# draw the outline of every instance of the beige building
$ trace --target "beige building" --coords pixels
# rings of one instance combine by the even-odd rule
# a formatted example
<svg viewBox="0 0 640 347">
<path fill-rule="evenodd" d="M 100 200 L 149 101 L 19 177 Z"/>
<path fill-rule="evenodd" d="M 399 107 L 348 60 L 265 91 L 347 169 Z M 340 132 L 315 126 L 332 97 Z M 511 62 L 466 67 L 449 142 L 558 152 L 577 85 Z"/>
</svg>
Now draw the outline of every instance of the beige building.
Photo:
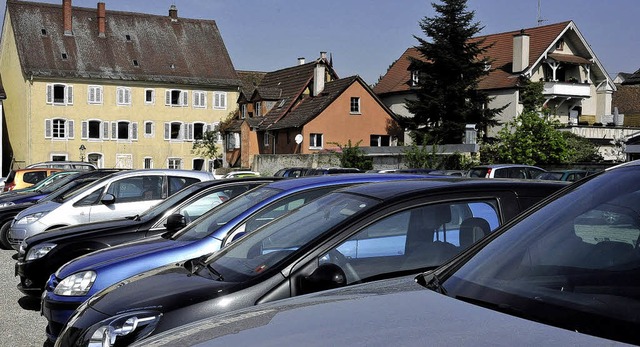
<svg viewBox="0 0 640 347">
<path fill-rule="evenodd" d="M 105 10 L 105 3 L 100 2 L 95 9 L 72 7 L 71 0 L 63 0 L 61 5 L 8 0 L 0 47 L 0 73 L 7 96 L 4 105 L 6 136 L 2 157 L 16 167 L 47 160 L 82 160 L 95 162 L 100 167 L 135 168 L 174 168 L 208 170 L 213 166 L 213 158 L 202 158 L 192 152 L 193 144 L 207 131 L 217 131 L 218 124 L 237 108 L 236 103 L 240 83 L 215 21 L 180 18 L 174 5 L 165 16 Z"/>
</svg>

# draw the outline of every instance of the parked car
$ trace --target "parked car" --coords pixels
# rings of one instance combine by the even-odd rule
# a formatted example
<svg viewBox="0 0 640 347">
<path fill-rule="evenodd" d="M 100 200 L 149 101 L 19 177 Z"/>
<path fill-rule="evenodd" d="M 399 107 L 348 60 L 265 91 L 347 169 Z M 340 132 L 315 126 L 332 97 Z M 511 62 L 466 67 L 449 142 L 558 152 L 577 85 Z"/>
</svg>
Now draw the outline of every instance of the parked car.
<svg viewBox="0 0 640 347">
<path fill-rule="evenodd" d="M 80 161 L 47 161 L 45 162 L 35 163 L 27 166 L 26 168 L 58 168 L 68 170 L 78 170 L 85 171 L 94 170 L 98 169 L 96 165 L 92 163 L 88 162 Z"/>
<path fill-rule="evenodd" d="M 471 168 L 467 173 L 467 177 L 501 178 L 535 179 L 542 173 L 547 172 L 543 169 L 535 166 L 516 164 L 496 164 L 492 165 L 482 165 Z"/>
<path fill-rule="evenodd" d="M 559 171 L 548 171 L 541 174 L 536 179 L 547 180 L 552 180 L 567 181 L 574 182 L 587 176 L 594 173 L 586 170 L 561 170 Z"/>
<path fill-rule="evenodd" d="M 223 176 L 223 178 L 232 178 L 251 177 L 259 177 L 260 173 L 259 172 L 251 171 L 234 171 L 228 173 Z"/>
<path fill-rule="evenodd" d="M 210 256 L 171 264 L 119 282 L 97 294 L 73 314 L 56 343 L 62 346 L 89 345 L 113 346 L 134 341 L 170 328 L 235 309 L 317 291 L 399 275 L 437 266 L 473 244 L 501 224 L 517 215 L 521 210 L 566 185 L 540 181 L 520 181 L 435 178 L 420 180 L 404 180 L 354 186 L 327 194 L 270 223 Z M 56 291 L 70 294 L 75 290 L 72 281 L 58 284 Z M 47 294 L 42 304 L 45 317 L 50 317 L 53 303 Z"/>
<path fill-rule="evenodd" d="M 195 183 L 185 188 L 153 207 L 137 216 L 83 224 L 60 228 L 32 236 L 24 240 L 20 248 L 15 267 L 15 272 L 20 278 L 19 290 L 28 295 L 39 296 L 44 289 L 47 280 L 61 265 L 78 257 L 100 249 L 104 249 L 132 241 L 151 238 L 169 232 L 175 232 L 217 205 L 262 184 L 275 181 L 275 178 L 250 178 L 227 180 L 212 180 Z M 184 217 L 176 223 L 167 223 L 169 218 L 177 214 Z"/>
<path fill-rule="evenodd" d="M 103 177 L 119 171 L 116 169 L 99 169 L 99 170 L 76 172 L 72 175 L 67 175 L 63 178 L 49 185 L 41 191 L 42 195 L 29 195 L 26 199 L 19 203 L 10 204 L 6 203 L 4 207 L 0 208 L 0 248 L 5 249 L 13 249 L 9 240 L 9 231 L 10 227 L 18 213 L 31 207 L 36 203 L 46 203 L 49 201 L 53 201 L 57 203 L 61 203 L 80 190 L 89 184 Z M 32 193 L 37 194 L 37 192 Z"/>
<path fill-rule="evenodd" d="M 307 172 L 310 168 L 304 167 L 291 167 L 289 168 L 283 168 L 277 171 L 274 175 L 276 177 L 294 178 L 299 177 L 305 176 Z"/>
<path fill-rule="evenodd" d="M 278 302 L 204 320 L 140 341 L 140 345 L 169 346 L 171 337 L 180 337 L 180 346 L 201 345 L 296 345 L 319 339 L 327 346 L 338 340 L 362 346 L 374 341 L 381 345 L 414 345 L 417 337 L 431 345 L 477 346 L 482 345 L 533 345 L 550 344 L 561 346 L 609 346 L 640 343 L 638 313 L 638 299 L 640 256 L 638 241 L 640 228 L 640 162 L 636 161 L 591 176 L 570 186 L 563 195 L 556 196 L 478 243 L 466 252 L 437 270 L 392 281 L 381 281 Z"/>
<path fill-rule="evenodd" d="M 118 246 L 95 252 L 73 260 L 58 269 L 47 282 L 44 295 L 46 300 L 48 325 L 47 332 L 50 339 L 54 340 L 73 310 L 92 295 L 117 282 L 162 265 L 180 262 L 196 257 L 204 256 L 216 251 L 265 224 L 329 192 L 349 185 L 415 178 L 423 176 L 395 175 L 359 175 L 350 175 L 309 177 L 292 180 L 282 180 L 261 186 L 234 199 L 208 212 L 191 225 L 165 239 L 157 238 Z M 92 280 L 80 286 L 68 285 L 87 275 Z"/>
<path fill-rule="evenodd" d="M 71 178 L 67 176 L 77 175 L 79 171 L 61 171 L 53 173 L 42 181 L 27 188 L 19 189 L 1 193 L 0 196 L 0 208 L 26 202 L 35 202 L 41 198 L 49 194 L 66 183 L 68 183 Z M 66 181 L 61 179 L 67 177 Z M 57 184 L 53 183 L 60 182 Z"/>
<path fill-rule="evenodd" d="M 354 168 L 327 167 L 325 168 L 320 167 L 322 168 L 312 168 L 307 171 L 305 175 L 306 176 L 326 175 L 331 174 L 359 173 L 364 172 L 364 171 Z"/>
<path fill-rule="evenodd" d="M 46 168 L 32 168 L 28 169 L 24 169 L 12 170 L 8 175 L 5 181 L 5 185 L 3 191 L 7 192 L 16 189 L 20 189 L 29 187 L 43 180 L 54 172 L 62 171 L 62 169 Z"/>
<path fill-rule="evenodd" d="M 37 204 L 19 213 L 15 218 L 9 230 L 9 240 L 13 248 L 18 250 L 22 241 L 28 237 L 49 230 L 65 226 L 130 216 L 134 216 L 157 204 L 167 197 L 187 186 L 196 182 L 213 179 L 212 173 L 190 170 L 178 170 L 144 169 L 118 172 L 95 182 L 88 186 L 80 193 L 62 203 L 51 201 L 41 204 Z"/>
</svg>

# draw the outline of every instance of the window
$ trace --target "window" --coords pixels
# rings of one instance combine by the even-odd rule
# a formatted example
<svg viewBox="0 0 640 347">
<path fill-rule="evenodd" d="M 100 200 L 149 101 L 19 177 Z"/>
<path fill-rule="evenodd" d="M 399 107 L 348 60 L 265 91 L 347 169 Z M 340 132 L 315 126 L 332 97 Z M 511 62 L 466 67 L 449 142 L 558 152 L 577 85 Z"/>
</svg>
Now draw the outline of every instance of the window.
<svg viewBox="0 0 640 347">
<path fill-rule="evenodd" d="M 102 86 L 88 86 L 88 103 L 91 104 L 102 104 L 103 100 L 103 90 Z"/>
<path fill-rule="evenodd" d="M 206 124 L 204 123 L 193 123 L 193 140 L 201 140 L 204 138 L 204 134 L 207 129 L 206 128 Z"/>
<path fill-rule="evenodd" d="M 226 109 L 227 107 L 227 93 L 225 92 L 214 92 L 214 103 L 213 108 L 216 109 Z"/>
<path fill-rule="evenodd" d="M 200 171 L 202 171 L 204 167 L 204 159 L 193 159 L 192 164 L 192 166 L 193 170 Z"/>
<path fill-rule="evenodd" d="M 556 43 L 555 48 L 557 50 L 563 50 L 564 46 L 564 41 L 563 39 L 559 39 Z"/>
<path fill-rule="evenodd" d="M 103 122 L 99 120 L 91 120 L 87 121 L 82 121 L 81 126 L 82 127 L 81 132 L 81 139 L 89 139 L 98 140 L 103 138 L 104 134 L 103 126 L 104 126 Z"/>
<path fill-rule="evenodd" d="M 227 136 L 227 150 L 231 151 L 232 150 L 240 148 L 240 134 L 236 132 L 232 133 L 228 133 Z"/>
<path fill-rule="evenodd" d="M 131 88 L 127 87 L 117 87 L 116 92 L 117 99 L 116 104 L 119 105 L 131 105 Z"/>
<path fill-rule="evenodd" d="M 170 169 L 181 169 L 182 167 L 182 160 L 179 158 L 169 158 L 168 161 L 168 166 L 166 166 Z"/>
<path fill-rule="evenodd" d="M 144 160 L 143 167 L 146 169 L 152 169 L 153 167 L 153 159 L 150 157 L 145 157 Z"/>
<path fill-rule="evenodd" d="M 193 94 L 193 107 L 196 108 L 206 108 L 207 104 L 206 99 L 206 92 L 204 91 L 194 91 Z"/>
<path fill-rule="evenodd" d="M 170 106 L 188 106 L 188 92 L 184 90 L 166 90 L 165 97 L 165 105 Z"/>
<path fill-rule="evenodd" d="M 153 137 L 154 135 L 154 129 L 155 131 L 154 123 L 151 121 L 146 121 L 144 124 L 144 133 L 145 137 Z"/>
<path fill-rule="evenodd" d="M 390 136 L 388 135 L 370 135 L 370 145 L 371 147 L 375 147 L 390 146 Z"/>
<path fill-rule="evenodd" d="M 111 122 L 111 139 L 118 140 L 137 140 L 137 122 L 121 121 Z"/>
<path fill-rule="evenodd" d="M 74 121 L 58 118 L 56 119 L 45 119 L 45 138 L 62 139 L 70 139 L 74 138 Z"/>
<path fill-rule="evenodd" d="M 154 104 L 155 102 L 155 90 L 153 89 L 145 89 L 145 104 Z"/>
<path fill-rule="evenodd" d="M 263 139 L 263 144 L 266 148 L 267 147 L 269 146 L 269 142 L 270 134 L 269 132 L 264 132 Z"/>
<path fill-rule="evenodd" d="M 184 128 L 183 123 L 179 122 L 173 122 L 169 123 L 165 123 L 164 126 L 164 139 L 167 140 L 183 140 L 184 138 Z"/>
<path fill-rule="evenodd" d="M 360 114 L 360 98 L 358 97 L 351 97 L 350 104 L 350 113 L 353 114 Z"/>
<path fill-rule="evenodd" d="M 63 105 L 73 105 L 73 86 L 64 84 L 47 84 L 46 89 L 46 104 Z"/>
<path fill-rule="evenodd" d="M 247 116 L 247 104 L 241 104 L 240 107 L 240 117 L 241 119 L 245 119 Z"/>
<path fill-rule="evenodd" d="M 310 135 L 310 143 L 309 147 L 313 149 L 319 149 L 323 148 L 323 134 L 313 133 L 311 134 Z"/>
<path fill-rule="evenodd" d="M 260 117 L 261 115 L 261 102 L 257 101 L 259 102 L 255 102 L 254 107 L 254 113 L 256 117 Z"/>
<path fill-rule="evenodd" d="M 413 86 L 417 86 L 419 83 L 419 71 L 415 70 L 411 71 L 411 85 Z"/>
</svg>

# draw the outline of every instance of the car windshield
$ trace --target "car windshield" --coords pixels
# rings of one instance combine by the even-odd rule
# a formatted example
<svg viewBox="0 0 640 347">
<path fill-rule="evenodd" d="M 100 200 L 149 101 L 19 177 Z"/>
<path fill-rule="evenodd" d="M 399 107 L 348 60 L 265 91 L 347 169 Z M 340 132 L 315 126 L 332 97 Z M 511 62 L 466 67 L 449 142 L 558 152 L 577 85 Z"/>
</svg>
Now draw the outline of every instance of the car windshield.
<svg viewBox="0 0 640 347">
<path fill-rule="evenodd" d="M 214 273 L 222 275 L 215 277 L 225 281 L 234 282 L 244 282 L 257 276 L 269 269 L 275 267 L 298 249 L 321 237 L 334 226 L 352 216 L 360 213 L 381 202 L 361 196 L 341 193 L 331 193 L 309 203 L 247 235 L 239 241 L 232 244 L 219 253 L 214 254 L 208 262 L 208 266 L 201 270 L 200 275 L 207 276 L 211 268 L 215 269 Z"/>
<path fill-rule="evenodd" d="M 145 221 L 153 218 L 166 212 L 167 210 L 181 201 L 196 193 L 203 188 L 197 184 L 195 185 L 190 185 L 186 187 L 174 194 L 165 199 L 158 204 L 152 207 L 139 215 L 139 219 Z"/>
<path fill-rule="evenodd" d="M 561 180 L 563 176 L 563 173 L 561 172 L 546 172 L 541 174 L 536 178 L 543 180 Z"/>
<path fill-rule="evenodd" d="M 71 173 L 73 174 L 66 173 L 58 174 L 51 177 L 51 179 L 45 181 L 36 189 L 40 192 L 49 194 L 68 184 L 70 182 L 74 180 L 80 173 Z"/>
<path fill-rule="evenodd" d="M 259 202 L 264 200 L 281 192 L 281 190 L 267 187 L 262 187 L 240 195 L 227 203 L 221 205 L 211 210 L 204 215 L 196 222 L 178 232 L 170 238 L 174 240 L 185 241 L 192 241 L 201 239 L 209 235 Z"/>
<path fill-rule="evenodd" d="M 451 273 L 445 272 L 438 288 L 450 296 L 526 318 L 580 332 L 638 344 L 640 337 L 636 332 L 640 300 L 640 251 L 639 247 L 640 227 L 640 182 L 637 169 L 626 167 L 597 177 L 577 186 L 569 193 L 549 203 L 511 227 L 489 243 L 469 260 Z"/>
</svg>

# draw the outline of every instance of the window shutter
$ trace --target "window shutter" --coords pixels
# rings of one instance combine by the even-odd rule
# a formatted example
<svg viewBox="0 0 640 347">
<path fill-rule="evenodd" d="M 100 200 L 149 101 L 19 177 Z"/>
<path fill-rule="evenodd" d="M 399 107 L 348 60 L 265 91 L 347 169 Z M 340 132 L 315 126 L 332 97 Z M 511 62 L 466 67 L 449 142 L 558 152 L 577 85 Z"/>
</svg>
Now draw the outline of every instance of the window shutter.
<svg viewBox="0 0 640 347">
<path fill-rule="evenodd" d="M 131 90 L 129 89 L 124 89 L 124 103 L 128 105 L 132 104 L 131 103 Z"/>
<path fill-rule="evenodd" d="M 186 125 L 185 123 L 181 123 L 180 126 L 178 138 L 179 140 L 183 140 L 185 139 Z"/>
<path fill-rule="evenodd" d="M 138 124 L 137 122 L 133 122 L 129 125 L 131 125 L 130 129 L 131 133 L 130 135 L 130 139 L 133 140 L 137 141 L 138 139 Z"/>
<path fill-rule="evenodd" d="M 66 103 L 70 105 L 73 105 L 73 86 L 69 85 L 67 86 L 66 87 L 66 96 L 67 98 Z"/>
<path fill-rule="evenodd" d="M 188 123 L 190 124 L 187 124 L 187 140 L 193 140 L 193 135 L 194 125 L 192 123 Z"/>
<path fill-rule="evenodd" d="M 86 121 L 82 121 L 81 124 L 81 139 L 87 139 L 88 137 L 88 122 Z"/>
<path fill-rule="evenodd" d="M 118 139 L 117 128 L 117 122 L 111 122 L 111 139 L 116 140 Z"/>
<path fill-rule="evenodd" d="M 214 95 L 214 108 L 219 108 L 220 106 L 220 93 L 217 93 L 217 91 Z"/>
<path fill-rule="evenodd" d="M 52 104 L 53 102 L 53 84 L 47 84 L 46 87 L 46 103 L 48 104 Z"/>
<path fill-rule="evenodd" d="M 122 88 L 117 88 L 117 103 L 118 105 L 122 105 L 124 102 L 124 92 Z"/>
<path fill-rule="evenodd" d="M 108 140 L 110 138 L 109 135 L 109 122 L 107 121 L 103 121 L 102 124 L 102 137 L 104 140 Z"/>
<path fill-rule="evenodd" d="M 188 106 L 188 92 L 186 91 L 182 91 L 182 106 Z"/>
<path fill-rule="evenodd" d="M 164 139 L 166 140 L 170 140 L 170 127 L 171 127 L 170 123 L 164 123 Z"/>
<path fill-rule="evenodd" d="M 234 148 L 240 148 L 240 134 L 238 133 L 234 133 Z"/>
<path fill-rule="evenodd" d="M 89 86 L 91 87 L 88 87 L 88 101 L 89 103 L 93 103 L 96 102 L 96 94 L 97 88 L 93 87 Z"/>
<path fill-rule="evenodd" d="M 224 109 L 226 109 L 226 93 L 221 93 L 220 96 L 220 107 Z"/>
<path fill-rule="evenodd" d="M 50 119 L 45 119 L 45 138 L 51 138 L 52 136 L 52 120 Z"/>
<path fill-rule="evenodd" d="M 97 87 L 95 90 L 95 102 L 98 103 L 102 103 L 102 87 Z"/>
<path fill-rule="evenodd" d="M 200 96 L 201 102 L 201 106 L 206 108 L 207 104 L 207 94 L 206 92 L 202 92 Z"/>
<path fill-rule="evenodd" d="M 68 120 L 66 121 L 67 129 L 67 138 L 69 139 L 73 139 L 75 135 L 74 132 L 74 120 Z"/>
<path fill-rule="evenodd" d="M 171 90 L 166 90 L 165 93 L 165 104 L 166 106 L 170 106 L 171 104 Z"/>
</svg>

